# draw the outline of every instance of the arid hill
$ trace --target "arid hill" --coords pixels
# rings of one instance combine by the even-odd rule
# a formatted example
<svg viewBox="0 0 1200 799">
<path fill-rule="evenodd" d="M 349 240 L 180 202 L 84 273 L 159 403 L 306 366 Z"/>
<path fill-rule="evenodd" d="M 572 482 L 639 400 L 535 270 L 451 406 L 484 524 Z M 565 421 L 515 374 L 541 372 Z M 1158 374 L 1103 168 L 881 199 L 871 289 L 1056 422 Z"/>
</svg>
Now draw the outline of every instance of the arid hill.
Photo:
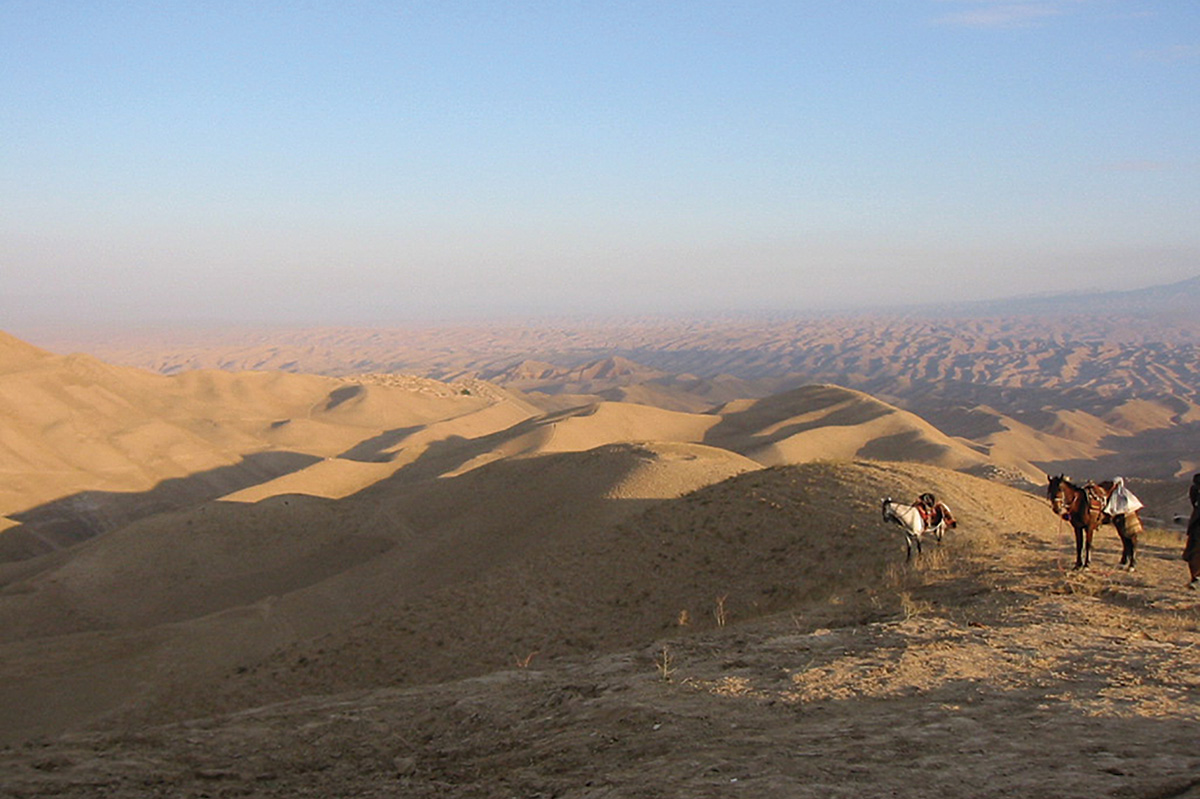
<svg viewBox="0 0 1200 799">
<path fill-rule="evenodd" d="M 709 431 L 706 442 L 748 455 L 767 465 L 797 463 L 818 458 L 846 459 L 856 457 L 868 457 L 883 460 L 925 462 L 953 469 L 987 471 L 987 459 L 961 442 L 950 438 L 920 418 L 879 401 L 865 394 L 836 386 L 812 385 L 756 400 L 738 400 L 721 406 L 714 412 L 722 421 Z M 1038 469 L 1026 464 L 1025 474 L 1031 482 L 1039 479 Z"/>
<path fill-rule="evenodd" d="M 745 789 L 762 796 L 865 794 L 932 796 L 963 789 L 987 795 L 1183 795 L 1199 786 L 1194 741 L 1200 626 L 1196 595 L 1185 590 L 1179 533 L 1152 528 L 1137 573 L 1115 572 L 1116 536 L 1104 527 L 1090 573 L 1070 574 L 1071 538 L 1041 497 L 992 478 L 1035 467 L 997 461 L 981 445 L 862 392 L 825 383 L 726 402 L 702 412 L 583 397 L 584 403 L 548 409 L 477 378 L 450 383 L 379 372 L 343 379 L 276 372 L 189 371 L 167 376 L 46 352 L 7 338 L 0 349 L 4 469 L 31 494 L 11 493 L 0 585 L 0 795 L 118 796 L 223 795 L 703 796 Z M 908 499 L 928 489 L 953 506 L 960 526 L 909 564 L 899 529 L 880 519 L 881 497 Z M 1039 430 L 998 427 L 988 408 L 961 419 L 991 446 L 1063 446 Z M 1055 421 L 1081 447 L 1102 445 L 1106 432 L 1086 415 L 1062 413 Z M 1130 480 L 1159 517 L 1184 484 Z M 1152 408 L 1128 403 L 1108 424 L 1126 430 L 1156 419 Z M 584 370 L 593 379 L 638 373 L 628 362 Z M 273 471 L 246 468 L 255 457 L 287 466 Z"/>
<path fill-rule="evenodd" d="M 172 377 L 107 364 L 85 355 L 58 356 L 38 351 L 13 339 L 0 340 L 0 422 L 0 460 L 5 476 L 0 492 L 0 561 L 39 554 L 116 529 L 137 519 L 210 500 L 312 467 L 321 472 L 319 479 L 306 481 L 320 493 L 349 493 L 392 473 L 398 465 L 363 463 L 362 453 L 418 430 L 425 442 L 437 441 L 440 423 L 455 420 L 450 435 L 491 433 L 541 412 L 516 396 L 477 381 L 452 385 L 416 378 L 349 381 L 334 378 L 280 373 L 191 372 Z"/>
<path fill-rule="evenodd" d="M 993 468 L 1035 483 L 1041 478 L 1036 466 L 1012 455 L 987 457 L 963 440 L 949 438 L 924 420 L 857 392 L 833 386 L 809 386 L 759 400 L 739 400 L 702 413 L 574 395 L 555 395 L 567 408 L 545 411 L 526 394 L 467 377 L 449 384 L 427 378 L 378 374 L 336 378 L 278 372 L 189 371 L 169 376 L 108 364 L 86 355 L 58 356 L 6 338 L 0 379 L 0 417 L 5 421 L 0 460 L 8 477 L 0 492 L 0 561 L 22 559 L 53 551 L 141 519 L 219 499 L 247 502 L 293 493 L 340 499 L 402 471 L 404 481 L 459 474 L 496 460 L 544 453 L 581 451 L 612 443 L 657 442 L 708 444 L 768 465 L 857 456 L 928 462 L 982 474 Z M 637 371 L 627 363 L 618 361 L 583 370 L 593 377 Z"/>
<path fill-rule="evenodd" d="M 762 398 L 816 382 L 851 388 L 918 415 L 948 435 L 963 438 L 993 461 L 1019 470 L 1025 461 L 1047 472 L 1064 471 L 1097 479 L 1120 474 L 1152 479 L 1178 479 L 1200 469 L 1200 322 L 1186 310 L 1199 303 L 1198 280 L 1137 291 L 1031 298 L 974 306 L 896 310 L 861 315 L 561 320 L 507 325 L 416 326 L 390 329 L 325 329 L 198 331 L 166 330 L 143 334 L 85 331 L 44 333 L 36 341 L 57 350 L 81 349 L 108 360 L 171 374 L 198 368 L 273 370 L 345 375 L 369 371 L 411 373 L 446 381 L 477 377 L 523 393 L 544 411 L 565 410 L 602 399 L 638 403 L 675 411 L 704 412 L 732 400 Z"/>
<path fill-rule="evenodd" d="M 101 632 L 28 638 L 3 645 L 5 730 L 29 730 L 30 719 L 73 730 L 0 751 L 8 795 L 149 797 L 169 794 L 487 796 L 697 796 L 742 791 L 770 797 L 849 794 L 935 797 L 965 791 L 981 796 L 1192 795 L 1200 786 L 1194 745 L 1200 618 L 1171 541 L 1147 543 L 1138 574 L 1114 573 L 1115 535 L 1103 539 L 1091 574 L 1063 572 L 1066 545 L 1044 501 L 1005 486 L 933 467 L 875 462 L 826 462 L 745 472 L 681 496 L 628 508 L 570 508 L 572 524 L 560 519 L 517 544 L 518 556 L 488 534 L 479 508 L 427 537 L 447 547 L 441 558 L 418 546 L 422 569 L 403 569 L 405 542 L 336 576 L 241 607 L 186 620 L 128 619 Z M 932 488 L 958 508 L 961 524 L 941 545 L 906 567 L 896 532 L 877 519 L 879 493 L 907 494 Z M 558 482 L 589 460 L 571 495 L 603 473 L 605 486 L 651 454 L 623 450 L 541 456 L 522 464 Z M 330 624 L 359 589 L 390 594 L 368 612 Z M 488 466 L 456 479 L 487 480 Z"/>
</svg>

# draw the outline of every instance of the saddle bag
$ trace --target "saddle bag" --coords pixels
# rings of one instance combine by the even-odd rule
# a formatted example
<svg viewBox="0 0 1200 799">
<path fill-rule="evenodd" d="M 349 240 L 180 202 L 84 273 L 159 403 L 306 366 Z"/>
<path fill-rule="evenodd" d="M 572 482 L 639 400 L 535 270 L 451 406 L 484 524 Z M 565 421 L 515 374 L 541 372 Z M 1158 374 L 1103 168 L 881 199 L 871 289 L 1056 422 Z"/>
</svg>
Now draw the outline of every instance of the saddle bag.
<svg viewBox="0 0 1200 799">
<path fill-rule="evenodd" d="M 1131 512 L 1126 514 L 1116 515 L 1112 516 L 1112 521 L 1118 532 L 1123 538 L 1128 537 L 1134 537 L 1145 531 L 1139 516 L 1136 512 Z"/>
</svg>

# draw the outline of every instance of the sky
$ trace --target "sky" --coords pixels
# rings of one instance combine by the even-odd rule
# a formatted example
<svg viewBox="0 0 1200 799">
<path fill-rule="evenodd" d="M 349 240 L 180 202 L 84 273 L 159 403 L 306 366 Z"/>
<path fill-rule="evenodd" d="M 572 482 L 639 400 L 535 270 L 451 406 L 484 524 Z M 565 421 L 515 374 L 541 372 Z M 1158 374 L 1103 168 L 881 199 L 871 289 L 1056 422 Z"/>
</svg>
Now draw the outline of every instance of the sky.
<svg viewBox="0 0 1200 799">
<path fill-rule="evenodd" d="M 1200 4 L 1185 0 L 741 0 L 737 2 L 406 0 L 110 1 L 0 0 L 0 329 L 19 324 L 214 324 L 399 325 L 416 320 L 659 313 L 790 312 L 980 299 L 1105 287 L 1142 287 L 1200 275 Z"/>
</svg>

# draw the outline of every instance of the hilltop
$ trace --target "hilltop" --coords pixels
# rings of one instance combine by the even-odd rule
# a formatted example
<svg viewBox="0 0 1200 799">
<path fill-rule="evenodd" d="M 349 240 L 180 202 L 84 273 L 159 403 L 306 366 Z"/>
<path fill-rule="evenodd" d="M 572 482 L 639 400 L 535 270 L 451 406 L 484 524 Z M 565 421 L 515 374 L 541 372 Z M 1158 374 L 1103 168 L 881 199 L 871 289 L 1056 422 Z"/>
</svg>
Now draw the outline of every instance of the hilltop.
<svg viewBox="0 0 1200 799">
<path fill-rule="evenodd" d="M 1195 598 L 1182 590 L 1175 547 L 1150 543 L 1135 576 L 1108 571 L 1117 556 L 1114 535 L 1099 541 L 1101 567 L 1086 575 L 1062 571 L 1063 541 L 1043 503 L 1011 488 L 929 466 L 874 463 L 821 463 L 749 472 L 641 512 L 574 546 L 548 547 L 470 587 L 436 593 L 425 602 L 388 604 L 359 624 L 285 648 L 254 666 L 231 665 L 198 679 L 189 660 L 207 647 L 177 648 L 162 663 L 130 662 L 142 681 L 155 673 L 176 683 L 148 706 L 129 707 L 93 732 L 79 731 L 0 752 L 12 795 L 132 797 L 218 791 L 264 796 L 373 795 L 397 791 L 409 796 L 640 795 L 678 797 L 749 791 L 757 796 L 846 795 L 940 796 L 966 791 L 979 796 L 1191 795 L 1199 785 L 1194 740 L 1200 623 Z M 960 508 L 961 527 L 936 551 L 906 568 L 892 533 L 871 520 L 880 489 L 932 487 Z M 76 639 L 111 656 L 146 634 Z M 105 691 L 94 667 L 85 677 L 89 691 Z"/>
</svg>

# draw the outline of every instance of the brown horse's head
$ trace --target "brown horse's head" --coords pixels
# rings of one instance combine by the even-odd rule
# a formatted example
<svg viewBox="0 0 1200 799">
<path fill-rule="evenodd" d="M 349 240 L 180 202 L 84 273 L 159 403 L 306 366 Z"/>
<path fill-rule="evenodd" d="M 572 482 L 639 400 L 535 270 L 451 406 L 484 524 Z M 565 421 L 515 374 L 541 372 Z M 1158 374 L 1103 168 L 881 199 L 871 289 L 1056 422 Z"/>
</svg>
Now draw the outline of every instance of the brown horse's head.
<svg viewBox="0 0 1200 799">
<path fill-rule="evenodd" d="M 1047 496 L 1050 501 L 1055 514 L 1065 518 L 1069 517 L 1068 501 L 1066 497 L 1066 488 L 1070 486 L 1069 480 L 1063 473 L 1056 476 L 1049 477 Z"/>
</svg>

